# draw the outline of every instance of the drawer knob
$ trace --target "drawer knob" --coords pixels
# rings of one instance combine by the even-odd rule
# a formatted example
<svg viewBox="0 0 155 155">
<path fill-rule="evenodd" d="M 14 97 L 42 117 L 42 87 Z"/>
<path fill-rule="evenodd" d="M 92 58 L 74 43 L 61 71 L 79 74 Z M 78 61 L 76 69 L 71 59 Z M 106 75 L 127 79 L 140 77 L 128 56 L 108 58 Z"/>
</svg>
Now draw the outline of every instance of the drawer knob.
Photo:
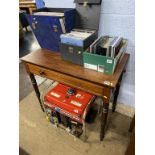
<svg viewBox="0 0 155 155">
<path fill-rule="evenodd" d="M 41 76 L 45 76 L 46 75 L 44 71 L 40 71 L 39 73 Z"/>
</svg>

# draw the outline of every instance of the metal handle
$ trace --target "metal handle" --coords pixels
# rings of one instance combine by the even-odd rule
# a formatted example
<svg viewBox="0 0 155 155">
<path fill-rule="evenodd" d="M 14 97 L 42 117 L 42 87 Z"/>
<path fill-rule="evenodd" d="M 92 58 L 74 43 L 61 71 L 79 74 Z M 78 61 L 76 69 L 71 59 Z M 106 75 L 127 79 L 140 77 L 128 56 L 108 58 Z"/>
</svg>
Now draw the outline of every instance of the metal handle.
<svg viewBox="0 0 155 155">
<path fill-rule="evenodd" d="M 58 32 L 58 26 L 57 25 L 53 25 L 53 30 L 54 32 Z"/>
<path fill-rule="evenodd" d="M 36 29 L 37 21 L 32 23 L 32 28 L 35 29 Z"/>
<path fill-rule="evenodd" d="M 69 53 L 73 53 L 73 47 L 69 47 L 68 50 L 69 48 Z"/>
</svg>

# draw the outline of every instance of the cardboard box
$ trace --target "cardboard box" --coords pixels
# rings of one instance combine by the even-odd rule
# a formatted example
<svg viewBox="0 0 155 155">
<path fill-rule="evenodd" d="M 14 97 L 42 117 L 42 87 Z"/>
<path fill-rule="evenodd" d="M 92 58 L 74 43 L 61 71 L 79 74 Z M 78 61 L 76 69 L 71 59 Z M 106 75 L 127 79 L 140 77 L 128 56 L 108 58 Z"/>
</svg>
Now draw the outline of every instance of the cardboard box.
<svg viewBox="0 0 155 155">
<path fill-rule="evenodd" d="M 83 64 L 85 68 L 96 70 L 96 71 L 101 72 L 105 74 L 109 74 L 109 75 L 113 74 L 115 70 L 117 65 L 120 61 L 123 56 L 125 51 L 126 51 L 127 44 L 127 40 L 123 39 L 123 45 L 120 50 L 116 57 L 114 58 L 109 57 L 95 54 L 93 53 L 88 52 L 90 51 L 85 51 L 83 54 L 83 58 L 84 64 Z"/>
</svg>

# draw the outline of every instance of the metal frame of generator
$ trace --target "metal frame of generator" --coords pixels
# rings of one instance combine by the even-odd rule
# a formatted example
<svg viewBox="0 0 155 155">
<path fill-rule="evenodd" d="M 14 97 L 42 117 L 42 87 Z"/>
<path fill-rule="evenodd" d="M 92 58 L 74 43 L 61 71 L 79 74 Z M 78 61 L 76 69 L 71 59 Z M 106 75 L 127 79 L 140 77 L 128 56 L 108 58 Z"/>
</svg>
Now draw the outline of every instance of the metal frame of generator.
<svg viewBox="0 0 155 155">
<path fill-rule="evenodd" d="M 72 106 L 72 108 L 68 100 L 63 104 L 62 98 L 55 100 L 58 96 L 60 94 L 58 94 L 54 92 L 53 95 L 56 97 L 54 98 L 53 96 L 53 102 L 48 100 L 47 102 L 47 95 L 52 93 L 53 88 L 58 87 L 63 84 L 58 84 L 52 88 L 42 95 L 42 102 L 45 109 L 46 115 L 47 120 L 51 122 L 54 125 L 61 128 L 65 129 L 67 132 L 76 137 L 80 137 L 83 133 L 83 139 L 85 142 L 87 137 L 86 134 L 86 117 L 88 112 L 96 97 L 97 96 L 91 95 L 92 96 L 89 101 L 83 109 L 85 111 L 80 112 L 80 115 L 76 114 L 76 108 L 78 111 L 78 108 L 80 111 L 80 108 L 77 107 L 79 106 Z M 64 91 L 64 93 L 65 97 L 64 96 L 63 100 L 66 98 L 67 100 L 69 98 L 67 96 L 67 99 L 66 97 L 66 91 Z M 77 89 L 75 90 L 78 91 L 85 93 L 86 95 L 89 94 L 85 92 Z M 73 94 L 73 97 L 75 97 L 75 95 L 79 94 L 78 92 L 75 94 Z M 67 108 L 64 107 L 68 105 L 66 104 L 70 105 L 70 107 L 68 106 L 68 111 Z M 67 87 L 69 87 L 70 86 L 65 86 Z M 70 88 L 72 89 L 71 86 Z M 56 101 L 57 103 L 54 102 Z M 62 85 L 64 86 L 66 85 Z M 77 102 L 76 104 L 78 104 Z"/>
</svg>

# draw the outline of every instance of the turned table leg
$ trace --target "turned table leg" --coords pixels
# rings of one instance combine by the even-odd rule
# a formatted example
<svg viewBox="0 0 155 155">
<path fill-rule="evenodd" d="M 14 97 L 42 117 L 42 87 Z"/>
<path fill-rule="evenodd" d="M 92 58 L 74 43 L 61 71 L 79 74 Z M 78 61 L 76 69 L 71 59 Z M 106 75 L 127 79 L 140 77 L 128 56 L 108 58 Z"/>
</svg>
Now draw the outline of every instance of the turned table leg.
<svg viewBox="0 0 155 155">
<path fill-rule="evenodd" d="M 34 89 L 37 97 L 39 101 L 40 105 L 41 108 L 44 113 L 44 109 L 40 98 L 40 94 L 36 80 L 33 74 L 31 73 L 29 73 L 30 78 Z"/>
<path fill-rule="evenodd" d="M 123 75 L 124 74 L 122 74 L 116 87 L 115 93 L 114 94 L 114 98 L 112 108 L 112 112 L 115 112 L 116 107 L 117 103 L 117 99 L 119 94 L 120 87 Z"/>
<path fill-rule="evenodd" d="M 105 131 L 107 119 L 109 107 L 109 105 L 103 105 L 103 110 L 101 116 L 101 126 L 100 137 L 100 141 L 102 141 L 103 140 L 105 135 Z"/>
<path fill-rule="evenodd" d="M 112 112 L 116 112 L 115 111 L 116 108 L 118 95 L 119 95 L 120 83 L 118 83 L 118 86 L 117 84 L 116 89 L 114 94 L 114 98 L 112 106 Z"/>
<path fill-rule="evenodd" d="M 107 91 L 106 89 L 105 95 L 103 97 L 103 107 L 101 117 L 101 124 L 100 137 L 100 141 L 102 141 L 103 140 L 105 135 L 105 131 L 107 120 L 109 108 L 110 96 L 111 91 L 109 88 Z"/>
</svg>

